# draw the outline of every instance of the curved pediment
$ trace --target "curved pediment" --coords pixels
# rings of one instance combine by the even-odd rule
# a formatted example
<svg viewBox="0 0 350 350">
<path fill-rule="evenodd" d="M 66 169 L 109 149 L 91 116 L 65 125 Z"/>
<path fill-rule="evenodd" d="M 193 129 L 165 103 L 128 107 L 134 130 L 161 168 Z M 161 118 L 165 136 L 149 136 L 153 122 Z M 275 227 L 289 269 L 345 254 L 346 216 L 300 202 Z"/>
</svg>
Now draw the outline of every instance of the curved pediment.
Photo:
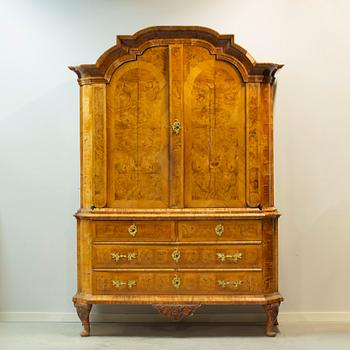
<svg viewBox="0 0 350 350">
<path fill-rule="evenodd" d="M 101 55 L 95 64 L 87 64 L 68 67 L 75 72 L 78 76 L 80 84 L 90 84 L 94 82 L 109 82 L 114 70 L 127 61 L 133 61 L 148 48 L 161 45 L 167 45 L 179 43 L 196 44 L 206 47 L 211 53 L 216 55 L 217 59 L 227 61 L 235 65 L 245 82 L 256 82 L 273 83 L 276 71 L 284 65 L 269 63 L 258 63 L 251 57 L 247 51 L 234 42 L 234 35 L 222 35 L 211 29 L 203 27 L 193 26 L 157 26 L 144 29 L 130 36 L 117 36 L 116 45 L 112 47 Z"/>
</svg>

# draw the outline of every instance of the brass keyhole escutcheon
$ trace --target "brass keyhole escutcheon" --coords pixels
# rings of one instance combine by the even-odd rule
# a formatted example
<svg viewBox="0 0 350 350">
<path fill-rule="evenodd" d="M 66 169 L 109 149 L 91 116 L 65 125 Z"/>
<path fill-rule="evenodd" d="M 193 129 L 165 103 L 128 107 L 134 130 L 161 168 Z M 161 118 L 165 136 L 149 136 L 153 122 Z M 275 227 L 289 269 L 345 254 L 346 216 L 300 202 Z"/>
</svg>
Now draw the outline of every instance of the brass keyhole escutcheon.
<svg viewBox="0 0 350 350">
<path fill-rule="evenodd" d="M 175 119 L 173 124 L 172 125 L 172 129 L 175 134 L 179 134 L 181 130 L 182 127 L 180 121 L 177 119 Z"/>
<path fill-rule="evenodd" d="M 178 262 L 180 260 L 181 256 L 181 255 L 180 251 L 176 248 L 172 253 L 172 257 L 175 262 Z"/>
<path fill-rule="evenodd" d="M 178 278 L 177 274 L 173 279 L 172 282 L 173 286 L 178 289 L 179 288 L 181 284 L 181 280 L 179 276 Z"/>
<path fill-rule="evenodd" d="M 136 236 L 137 232 L 137 226 L 134 224 L 132 224 L 128 229 L 129 234 L 134 237 Z"/>
<path fill-rule="evenodd" d="M 215 232 L 218 237 L 221 237 L 224 232 L 224 226 L 221 224 L 217 225 L 215 228 Z"/>
</svg>

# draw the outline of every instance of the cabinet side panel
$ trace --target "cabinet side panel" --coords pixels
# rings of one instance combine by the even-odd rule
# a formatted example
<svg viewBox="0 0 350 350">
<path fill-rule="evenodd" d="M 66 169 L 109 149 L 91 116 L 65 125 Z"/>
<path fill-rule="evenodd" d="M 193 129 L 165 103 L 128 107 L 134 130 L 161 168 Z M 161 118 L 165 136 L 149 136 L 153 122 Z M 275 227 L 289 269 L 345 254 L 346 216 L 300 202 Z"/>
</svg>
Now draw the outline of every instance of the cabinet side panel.
<svg viewBox="0 0 350 350">
<path fill-rule="evenodd" d="M 274 266 L 275 268 L 274 261 L 274 223 L 273 219 L 265 219 L 262 221 L 263 225 L 263 267 L 263 293 L 272 293 L 274 290 Z"/>
<path fill-rule="evenodd" d="M 262 207 L 271 207 L 274 205 L 273 194 L 274 190 L 273 185 L 273 127 L 272 104 L 272 89 L 270 84 L 261 84 L 260 95 L 261 102 L 260 105 L 261 131 L 261 148 L 260 152 L 261 170 L 261 203 Z"/>
<path fill-rule="evenodd" d="M 92 228 L 91 221 L 87 220 L 77 220 L 77 227 L 78 230 L 77 235 L 77 247 L 78 253 L 77 257 L 78 269 L 78 292 L 83 293 L 91 293 L 91 265 L 92 261 L 91 246 Z"/>
<path fill-rule="evenodd" d="M 279 265 L 278 260 L 279 262 L 278 253 L 278 219 L 275 219 L 274 222 L 274 290 L 276 293 L 279 289 L 278 285 L 279 281 L 278 273 L 279 269 L 278 268 Z"/>
<path fill-rule="evenodd" d="M 106 203 L 106 88 L 105 84 L 95 84 L 92 86 L 93 90 L 93 141 L 94 139 L 93 150 L 93 205 L 96 207 L 104 207 Z"/>
<path fill-rule="evenodd" d="M 246 153 L 246 178 L 247 184 L 246 188 L 247 192 L 247 205 L 250 207 L 258 207 L 260 203 L 260 186 L 261 188 L 260 179 L 260 128 L 259 111 L 260 99 L 260 84 L 254 83 L 249 83 L 245 86 L 247 91 L 246 98 L 246 110 L 247 114 L 246 127 L 246 142 L 247 146 Z"/>
<path fill-rule="evenodd" d="M 92 188 L 92 127 L 93 129 L 92 120 L 92 106 L 93 102 L 92 93 L 92 85 L 84 85 L 80 87 L 80 125 L 81 169 L 81 207 L 85 208 L 89 208 L 93 205 Z"/>
</svg>

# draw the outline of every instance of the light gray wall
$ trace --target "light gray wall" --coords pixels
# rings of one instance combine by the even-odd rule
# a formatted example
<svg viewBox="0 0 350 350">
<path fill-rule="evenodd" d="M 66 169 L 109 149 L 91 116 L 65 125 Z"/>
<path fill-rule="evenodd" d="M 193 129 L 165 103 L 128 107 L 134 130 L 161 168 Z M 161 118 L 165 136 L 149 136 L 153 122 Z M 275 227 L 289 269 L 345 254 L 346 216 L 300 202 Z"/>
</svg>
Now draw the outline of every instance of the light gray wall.
<svg viewBox="0 0 350 350">
<path fill-rule="evenodd" d="M 75 223 L 72 215 L 79 205 L 79 94 L 75 76 L 66 66 L 95 62 L 99 55 L 114 44 L 116 34 L 131 34 L 150 25 L 201 25 L 210 27 L 222 33 L 234 33 L 238 44 L 246 48 L 257 61 L 272 61 L 286 65 L 278 75 L 278 89 L 276 99 L 276 204 L 283 214 L 280 223 L 280 289 L 285 296 L 284 311 L 350 311 L 349 251 L 350 181 L 349 59 L 350 55 L 349 1 L 210 1 L 206 0 L 148 1 L 127 1 L 19 0 L 2 2 L 0 18 L 1 103 L 0 128 L 0 311 L 23 311 L 72 312 L 71 299 L 76 290 Z"/>
</svg>

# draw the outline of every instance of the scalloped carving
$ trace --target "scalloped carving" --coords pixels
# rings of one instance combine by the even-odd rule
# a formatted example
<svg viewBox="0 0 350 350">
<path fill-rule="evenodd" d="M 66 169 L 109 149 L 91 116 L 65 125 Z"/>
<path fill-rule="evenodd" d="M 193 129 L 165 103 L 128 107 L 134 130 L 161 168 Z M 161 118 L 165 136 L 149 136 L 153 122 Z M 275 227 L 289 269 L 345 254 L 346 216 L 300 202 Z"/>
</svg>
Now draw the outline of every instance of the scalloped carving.
<svg viewBox="0 0 350 350">
<path fill-rule="evenodd" d="M 179 321 L 186 317 L 192 317 L 195 312 L 201 305 L 200 304 L 188 305 L 172 305 L 158 304 L 154 304 L 156 305 L 152 305 L 159 313 L 174 320 Z"/>
<path fill-rule="evenodd" d="M 273 83 L 276 71 L 284 65 L 269 63 L 257 63 L 246 50 L 234 43 L 234 35 L 222 35 L 211 29 L 203 27 L 191 26 L 159 26 L 144 29 L 130 36 L 117 36 L 116 45 L 112 47 L 100 56 L 95 64 L 87 64 L 76 66 L 70 66 L 69 69 L 73 70 L 78 76 L 78 80 L 80 84 L 90 84 L 96 82 L 108 82 L 113 72 L 118 66 L 127 61 L 136 60 L 136 55 L 141 55 L 144 50 L 150 47 L 160 45 L 168 45 L 176 43 L 192 43 L 201 44 L 209 49 L 211 53 L 215 54 L 217 59 L 227 61 L 235 65 L 240 72 L 245 82 L 258 82 Z"/>
</svg>

